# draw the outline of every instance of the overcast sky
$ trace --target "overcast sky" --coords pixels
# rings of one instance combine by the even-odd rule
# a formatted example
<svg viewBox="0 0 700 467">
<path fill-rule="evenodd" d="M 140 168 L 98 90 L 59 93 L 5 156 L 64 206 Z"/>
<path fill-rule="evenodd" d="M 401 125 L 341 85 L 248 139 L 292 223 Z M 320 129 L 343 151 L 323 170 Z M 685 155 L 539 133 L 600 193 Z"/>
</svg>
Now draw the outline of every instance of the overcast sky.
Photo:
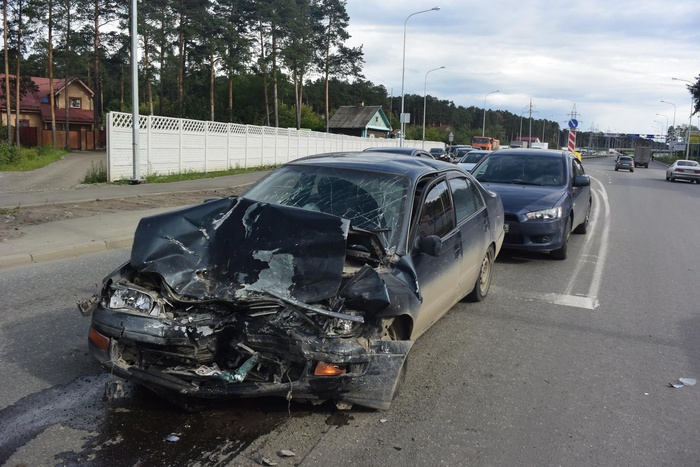
<svg viewBox="0 0 700 467">
<path fill-rule="evenodd" d="M 674 103 L 676 125 L 688 124 L 692 98 L 684 83 L 671 77 L 693 81 L 700 75 L 700 0 L 590 0 L 586 1 L 506 0 L 477 1 L 461 0 L 347 0 L 347 9 L 350 19 L 350 46 L 364 46 L 364 74 L 372 83 L 384 85 L 390 94 L 401 96 L 402 55 L 405 19 L 413 13 L 439 6 L 440 10 L 413 15 L 406 24 L 405 94 L 424 95 L 427 71 L 442 66 L 446 68 L 427 74 L 427 93 L 437 98 L 452 101 L 457 105 L 483 108 L 486 93 L 497 90 L 486 98 L 486 108 L 506 110 L 519 115 L 526 111 L 532 99 L 533 118 L 548 118 L 565 126 L 575 104 L 579 129 L 629 133 L 660 133 L 673 124 L 674 106 L 659 101 Z M 699 126 L 696 114 L 692 124 Z"/>
</svg>

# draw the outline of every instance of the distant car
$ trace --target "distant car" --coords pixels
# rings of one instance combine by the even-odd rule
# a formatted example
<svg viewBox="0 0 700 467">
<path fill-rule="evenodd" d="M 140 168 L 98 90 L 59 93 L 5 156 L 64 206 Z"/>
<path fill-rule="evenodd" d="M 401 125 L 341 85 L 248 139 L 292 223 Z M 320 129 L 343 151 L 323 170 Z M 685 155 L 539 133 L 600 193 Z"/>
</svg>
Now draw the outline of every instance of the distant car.
<svg viewBox="0 0 700 467">
<path fill-rule="evenodd" d="M 420 149 L 405 147 L 371 147 L 363 150 L 363 152 L 381 152 L 385 153 L 406 155 L 418 157 L 422 157 L 426 158 L 435 159 L 430 153 L 424 150 Z"/>
<path fill-rule="evenodd" d="M 452 155 L 448 154 L 443 148 L 430 148 L 429 153 L 436 159 L 441 160 L 447 162 L 453 162 L 453 158 Z"/>
<path fill-rule="evenodd" d="M 447 152 L 452 155 L 456 160 L 456 154 L 458 150 L 473 150 L 474 148 L 470 145 L 451 145 L 447 147 Z"/>
<path fill-rule="evenodd" d="M 435 157 L 436 158 L 446 153 L 446 151 L 442 148 L 430 148 L 429 153 Z"/>
<path fill-rule="evenodd" d="M 464 170 L 471 171 L 476 164 L 481 161 L 481 159 L 492 152 L 487 150 L 473 150 L 466 152 L 458 162 L 458 166 L 464 169 Z"/>
<path fill-rule="evenodd" d="M 615 165 L 615 171 L 621 170 L 629 170 L 630 172 L 634 172 L 634 168 L 635 166 L 633 157 L 629 156 L 622 155 L 617 158 Z"/>
<path fill-rule="evenodd" d="M 188 208 L 141 219 L 135 233 L 130 259 L 106 277 L 98 294 L 78 304 L 84 315 L 92 315 L 88 341 L 89 352 L 109 373 L 133 381 L 183 406 L 197 408 L 203 400 L 274 396 L 308 402 L 334 401 L 342 409 L 354 404 L 386 410 L 405 379 L 407 354 L 417 338 L 464 297 L 478 302 L 486 298 L 491 283 L 493 262 L 500 251 L 504 236 L 502 203 L 498 195 L 485 189 L 470 174 L 451 164 L 430 159 L 369 152 L 324 154 L 295 160 L 268 174 L 241 196 L 213 200 Z"/>
<path fill-rule="evenodd" d="M 691 182 L 700 183 L 700 164 L 694 160 L 676 160 L 672 165 L 667 168 L 666 173 L 666 181 L 687 180 Z"/>
<path fill-rule="evenodd" d="M 510 148 L 506 150 L 498 150 L 485 157 L 471 172 L 487 189 L 499 194 L 504 204 L 506 236 L 503 247 L 508 249 L 548 252 L 555 259 L 562 260 L 567 258 L 570 232 L 583 234 L 587 233 L 592 204 L 590 180 L 581 163 L 573 154 L 567 151 Z"/>
</svg>

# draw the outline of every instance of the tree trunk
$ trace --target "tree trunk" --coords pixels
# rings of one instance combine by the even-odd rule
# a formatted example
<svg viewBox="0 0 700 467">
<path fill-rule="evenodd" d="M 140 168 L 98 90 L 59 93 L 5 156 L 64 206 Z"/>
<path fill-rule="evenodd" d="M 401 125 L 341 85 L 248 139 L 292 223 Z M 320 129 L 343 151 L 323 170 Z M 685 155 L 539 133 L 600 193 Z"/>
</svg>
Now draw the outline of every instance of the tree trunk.
<svg viewBox="0 0 700 467">
<path fill-rule="evenodd" d="M 213 53 L 210 53 L 209 57 L 210 63 L 210 74 L 209 81 L 210 89 L 209 94 L 210 116 L 210 121 L 215 121 L 215 74 L 215 58 Z"/>
<path fill-rule="evenodd" d="M 7 143 L 12 144 L 11 106 L 11 97 L 9 71 L 9 54 L 7 26 L 8 26 L 7 19 L 7 0 L 3 0 L 3 34 L 4 44 L 5 72 L 5 90 L 7 129 Z"/>
<path fill-rule="evenodd" d="M 54 74 L 53 63 L 53 46 L 52 42 L 53 28 L 53 1 L 49 0 L 49 7 L 48 30 L 48 63 L 49 85 L 49 100 L 51 111 L 51 122 L 52 144 L 53 149 L 57 147 L 57 138 L 56 125 L 55 104 Z"/>
<path fill-rule="evenodd" d="M 16 50 L 17 54 L 16 63 L 16 90 L 15 111 L 16 115 L 15 122 L 15 145 L 19 147 L 21 143 L 20 138 L 20 120 L 21 92 L 20 87 L 21 75 L 20 71 L 21 49 L 21 36 L 22 14 L 22 2 L 20 0 L 19 5 L 19 14 L 18 12 L 19 19 L 17 29 L 17 46 Z"/>
<path fill-rule="evenodd" d="M 261 67 L 261 72 L 263 79 L 263 89 L 264 99 L 265 117 L 264 123 L 266 126 L 270 126 L 270 110 L 269 106 L 268 83 L 268 73 L 266 61 L 264 35 L 264 27 L 261 21 L 259 24 L 260 28 L 260 39 L 261 55 L 260 59 Z"/>
<path fill-rule="evenodd" d="M 181 9 L 180 13 L 179 36 L 178 42 L 179 52 L 178 82 L 177 84 L 178 100 L 180 107 L 180 116 L 182 116 L 184 101 L 184 81 L 185 53 L 184 24 L 185 20 L 184 9 L 185 0 L 180 0 Z"/>
<path fill-rule="evenodd" d="M 94 47 L 93 80 L 93 145 L 94 149 L 101 147 L 98 128 L 99 128 L 101 118 L 100 87 L 100 72 L 99 49 L 100 42 L 99 33 L 99 15 L 100 11 L 99 4 L 99 0 L 94 0 Z"/>
<path fill-rule="evenodd" d="M 69 78 L 69 67 L 66 61 L 64 71 L 64 91 L 65 129 L 65 149 L 70 150 L 69 115 L 69 111 L 70 107 L 69 102 L 68 88 Z M 66 31 L 71 31 L 71 25 L 70 4 L 67 13 L 67 26 Z M 70 34 L 66 34 L 66 51 L 70 51 Z"/>
<path fill-rule="evenodd" d="M 229 71 L 228 88 L 228 123 L 232 123 L 233 119 L 233 77 Z"/>
<path fill-rule="evenodd" d="M 276 40 L 275 25 L 273 24 L 271 29 L 272 39 L 272 67 L 273 89 L 273 101 L 274 123 L 274 127 L 279 128 L 279 111 L 278 88 L 278 79 L 277 56 L 277 47 Z"/>
<path fill-rule="evenodd" d="M 144 34 L 143 38 L 144 42 L 144 65 L 146 73 L 147 91 L 147 97 L 149 105 L 149 115 L 153 115 L 154 111 L 153 106 L 153 101 L 152 82 L 151 78 L 152 74 L 150 69 L 151 65 L 149 58 L 151 52 L 150 49 L 150 43 L 148 35 Z"/>
</svg>

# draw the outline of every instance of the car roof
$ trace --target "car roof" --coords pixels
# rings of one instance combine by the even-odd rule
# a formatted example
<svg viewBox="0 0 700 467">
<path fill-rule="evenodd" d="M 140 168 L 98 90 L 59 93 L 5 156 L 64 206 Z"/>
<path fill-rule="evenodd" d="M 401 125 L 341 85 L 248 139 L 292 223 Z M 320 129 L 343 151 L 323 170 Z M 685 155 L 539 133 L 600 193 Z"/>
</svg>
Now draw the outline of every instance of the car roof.
<svg viewBox="0 0 700 467">
<path fill-rule="evenodd" d="M 425 174 L 458 168 L 455 164 L 433 159 L 416 157 L 388 152 L 372 152 L 372 154 L 363 151 L 361 152 L 339 152 L 327 153 L 304 157 L 289 162 L 284 165 L 301 165 L 331 167 L 382 172 L 399 175 L 405 175 L 415 179 Z"/>
</svg>

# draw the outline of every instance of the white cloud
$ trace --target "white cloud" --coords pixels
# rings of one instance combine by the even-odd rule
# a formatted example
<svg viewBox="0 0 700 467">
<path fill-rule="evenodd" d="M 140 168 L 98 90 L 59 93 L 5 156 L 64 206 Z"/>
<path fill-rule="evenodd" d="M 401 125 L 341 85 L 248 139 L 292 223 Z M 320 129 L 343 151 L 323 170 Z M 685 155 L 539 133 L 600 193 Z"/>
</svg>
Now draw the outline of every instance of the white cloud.
<svg viewBox="0 0 700 467">
<path fill-rule="evenodd" d="M 447 68 L 429 75 L 427 86 L 429 95 L 452 101 L 457 105 L 483 107 L 485 94 L 498 88 L 502 92 L 488 96 L 487 107 L 520 114 L 531 98 L 539 117 L 565 122 L 575 103 L 581 127 L 630 133 L 647 133 L 661 131 L 654 120 L 666 121 L 656 113 L 667 115 L 671 125 L 674 107 L 659 101 L 664 100 L 676 104 L 676 124 L 688 123 L 691 99 L 684 82 L 672 81 L 672 77 L 695 81 L 700 72 L 700 63 L 697 58 L 700 51 L 700 3 L 695 0 L 664 1 L 660 0 L 564 2 L 551 0 L 468 2 L 461 0 L 437 0 L 429 2 L 413 0 L 348 0 L 347 7 L 350 18 L 351 46 L 362 45 L 365 55 L 365 76 L 374 83 L 383 85 L 395 96 L 400 96 L 404 29 L 406 23 L 405 93 L 423 95 L 426 71 L 442 66 Z M 439 6 L 440 10 L 414 15 L 405 23 L 409 14 Z"/>
</svg>

